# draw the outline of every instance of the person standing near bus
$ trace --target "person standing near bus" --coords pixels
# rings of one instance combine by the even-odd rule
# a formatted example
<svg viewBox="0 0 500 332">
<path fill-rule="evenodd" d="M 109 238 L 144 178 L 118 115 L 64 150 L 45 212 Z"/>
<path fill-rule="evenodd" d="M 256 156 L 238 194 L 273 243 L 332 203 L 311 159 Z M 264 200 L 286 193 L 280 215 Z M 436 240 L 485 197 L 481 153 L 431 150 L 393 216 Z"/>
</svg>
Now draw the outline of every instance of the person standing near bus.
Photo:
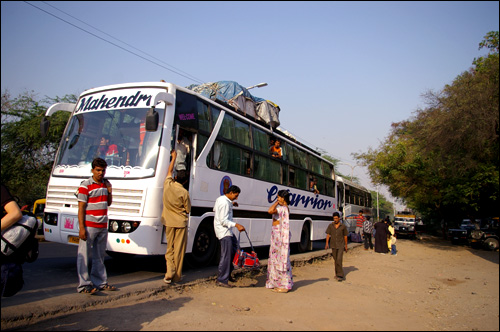
<svg viewBox="0 0 500 332">
<path fill-rule="evenodd" d="M 14 295 L 21 290 L 24 284 L 22 262 L 15 259 L 13 260 L 11 256 L 6 256 L 2 254 L 0 257 L 1 261 L 0 265 L 1 271 L 0 293 L 1 297 Z M 21 219 L 23 215 L 17 203 L 5 185 L 1 184 L 1 199 L 2 211 L 1 228 L 2 234 Z"/>
<path fill-rule="evenodd" d="M 94 294 L 100 290 L 116 291 L 117 288 L 108 284 L 106 269 L 104 263 L 105 251 L 107 243 L 108 233 L 108 220 L 107 211 L 112 202 L 112 187 L 109 181 L 104 178 L 106 172 L 107 164 L 105 160 L 100 158 L 95 158 L 92 163 L 92 177 L 83 181 L 80 185 L 78 192 L 78 202 L 79 242 L 77 262 L 77 270 L 79 278 L 79 285 L 77 288 L 78 293 Z M 89 275 L 89 267 L 91 261 L 92 267 Z"/>
<path fill-rule="evenodd" d="M 363 210 L 359 210 L 359 213 L 357 217 L 356 218 L 356 225 L 355 234 L 359 234 L 361 240 L 363 240 L 364 239 L 363 234 L 363 225 L 366 219 L 365 218 L 363 215 Z"/>
<path fill-rule="evenodd" d="M 234 286 L 229 285 L 227 281 L 234 281 L 231 277 L 231 273 L 233 269 L 232 260 L 237 248 L 237 240 L 230 228 L 235 227 L 241 232 L 245 230 L 244 226 L 238 224 L 233 221 L 233 206 L 239 206 L 235 201 L 238 197 L 242 190 L 238 187 L 233 185 L 229 187 L 225 194 L 219 197 L 215 202 L 213 210 L 215 212 L 214 219 L 214 228 L 216 236 L 220 240 L 221 252 L 220 260 L 218 268 L 218 275 L 216 283 L 219 286 L 228 288 L 232 288 Z"/>
<path fill-rule="evenodd" d="M 372 236 L 373 228 L 373 224 L 370 219 L 371 219 L 370 216 L 367 216 L 363 224 L 364 242 L 364 249 L 367 250 L 370 248 L 370 250 L 373 250 Z"/>
<path fill-rule="evenodd" d="M 388 251 L 387 243 L 387 239 L 390 234 L 387 224 L 383 221 L 376 222 L 374 226 L 375 232 L 375 252 L 380 253 L 385 255 Z"/>
<path fill-rule="evenodd" d="M 337 212 L 333 212 L 333 223 L 329 224 L 326 231 L 326 241 L 325 250 L 329 249 L 331 241 L 332 254 L 335 264 L 335 279 L 340 282 L 346 279 L 343 270 L 343 256 L 344 250 L 346 253 L 348 249 L 347 244 L 347 238 L 348 232 L 346 226 L 340 223 L 340 214 Z"/>
<path fill-rule="evenodd" d="M 290 260 L 290 241 L 291 235 L 289 221 L 289 213 L 290 195 L 287 190 L 281 190 L 278 193 L 276 202 L 269 208 L 268 213 L 272 215 L 273 223 L 272 222 L 271 240 L 267 272 L 266 288 L 271 289 L 275 292 L 285 293 L 291 290 L 293 286 L 293 281 L 292 268 Z"/>
<path fill-rule="evenodd" d="M 391 241 L 392 237 L 395 233 L 395 230 L 390 220 L 389 220 L 385 223 L 387 223 L 389 233 L 388 234 L 387 241 L 388 251 L 388 253 L 391 247 Z"/>
<path fill-rule="evenodd" d="M 182 275 L 183 262 L 187 244 L 187 231 L 188 217 L 191 207 L 189 192 L 184 188 L 184 184 L 188 182 L 188 175 L 186 170 L 179 170 L 174 179 L 172 176 L 176 162 L 177 154 L 175 150 L 172 150 L 171 155 L 172 157 L 164 184 L 163 195 L 163 201 L 162 222 L 166 227 L 167 249 L 165 256 L 166 264 L 166 273 L 163 281 L 168 284 L 181 281 Z"/>
</svg>

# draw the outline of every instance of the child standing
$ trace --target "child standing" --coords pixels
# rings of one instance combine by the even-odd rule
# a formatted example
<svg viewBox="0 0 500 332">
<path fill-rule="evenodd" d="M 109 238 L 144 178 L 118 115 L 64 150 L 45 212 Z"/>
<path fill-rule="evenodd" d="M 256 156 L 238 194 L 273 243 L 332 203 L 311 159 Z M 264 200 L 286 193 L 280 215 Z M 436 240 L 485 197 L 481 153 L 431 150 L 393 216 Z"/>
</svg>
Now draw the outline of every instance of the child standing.
<svg viewBox="0 0 500 332">
<path fill-rule="evenodd" d="M 397 239 L 396 238 L 396 234 L 393 234 L 391 237 L 390 242 L 391 240 L 391 255 L 397 256 L 395 255 L 397 255 L 396 244 Z"/>
</svg>

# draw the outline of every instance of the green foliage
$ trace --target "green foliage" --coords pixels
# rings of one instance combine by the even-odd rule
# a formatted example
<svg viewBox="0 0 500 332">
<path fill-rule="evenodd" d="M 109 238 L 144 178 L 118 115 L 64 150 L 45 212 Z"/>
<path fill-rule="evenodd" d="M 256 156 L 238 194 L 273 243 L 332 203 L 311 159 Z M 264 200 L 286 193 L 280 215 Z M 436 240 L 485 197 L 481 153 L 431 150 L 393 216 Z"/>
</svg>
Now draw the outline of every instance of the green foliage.
<svg viewBox="0 0 500 332">
<path fill-rule="evenodd" d="M 21 205 L 28 204 L 39 198 L 45 197 L 47 185 L 58 145 L 70 114 L 66 112 L 58 112 L 51 116 L 51 125 L 48 135 L 42 138 L 40 132 L 40 124 L 48 105 L 58 102 L 76 102 L 77 98 L 75 95 L 67 95 L 61 98 L 47 98 L 41 102 L 36 100 L 33 92 L 26 92 L 12 99 L 8 91 L 3 91 L 2 96 L 1 117 L 2 115 L 1 130 L 1 180 L 9 189 L 11 193 L 19 198 Z"/>
<path fill-rule="evenodd" d="M 474 67 L 458 76 L 451 85 L 446 85 L 441 92 L 427 92 L 424 96 L 427 104 L 426 108 L 417 110 L 414 116 L 409 120 L 393 124 L 389 137 L 375 150 L 370 148 L 367 152 L 354 156 L 366 164 L 373 182 L 387 185 L 392 195 L 403 198 L 409 207 L 418 211 L 429 218 L 454 220 L 468 216 L 484 217 L 499 214 L 496 209 L 499 183 L 499 83 L 498 32 L 489 32 L 479 46 L 489 48 L 488 56 L 473 60 Z"/>
<path fill-rule="evenodd" d="M 384 218 L 389 215 L 393 218 L 394 212 L 393 205 L 391 202 L 387 201 L 386 197 L 384 196 L 380 193 L 378 193 L 378 212 L 379 218 L 380 220 Z M 371 191 L 372 201 L 372 213 L 373 217 L 372 221 L 378 221 L 377 218 L 377 192 L 375 191 Z"/>
</svg>

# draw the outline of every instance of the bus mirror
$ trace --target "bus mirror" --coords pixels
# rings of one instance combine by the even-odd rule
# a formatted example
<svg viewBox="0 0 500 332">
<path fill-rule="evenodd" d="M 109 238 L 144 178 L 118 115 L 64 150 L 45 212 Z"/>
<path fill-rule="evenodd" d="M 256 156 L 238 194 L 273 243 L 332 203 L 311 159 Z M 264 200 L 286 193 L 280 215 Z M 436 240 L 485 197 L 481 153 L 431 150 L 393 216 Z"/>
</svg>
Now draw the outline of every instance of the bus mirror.
<svg viewBox="0 0 500 332">
<path fill-rule="evenodd" d="M 155 111 L 155 107 L 154 106 L 150 108 L 146 115 L 146 131 L 156 131 L 158 127 L 159 120 L 159 116 L 157 111 Z"/>
<path fill-rule="evenodd" d="M 47 117 L 44 117 L 41 122 L 40 125 L 41 136 L 44 137 L 48 134 L 48 133 L 50 122 Z"/>
</svg>

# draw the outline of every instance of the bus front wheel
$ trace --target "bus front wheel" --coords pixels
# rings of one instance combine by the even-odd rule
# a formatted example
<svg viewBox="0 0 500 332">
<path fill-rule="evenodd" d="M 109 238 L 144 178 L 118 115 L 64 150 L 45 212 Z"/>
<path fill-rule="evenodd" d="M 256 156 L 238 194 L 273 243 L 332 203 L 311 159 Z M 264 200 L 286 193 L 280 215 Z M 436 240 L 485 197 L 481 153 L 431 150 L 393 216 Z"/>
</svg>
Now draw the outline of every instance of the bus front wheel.
<svg viewBox="0 0 500 332">
<path fill-rule="evenodd" d="M 192 266 L 202 267 L 207 266 L 211 263 L 217 252 L 218 245 L 218 241 L 215 235 L 213 225 L 213 221 L 207 221 L 200 224 L 196 233 L 193 244 L 192 252 L 188 261 Z"/>
</svg>

